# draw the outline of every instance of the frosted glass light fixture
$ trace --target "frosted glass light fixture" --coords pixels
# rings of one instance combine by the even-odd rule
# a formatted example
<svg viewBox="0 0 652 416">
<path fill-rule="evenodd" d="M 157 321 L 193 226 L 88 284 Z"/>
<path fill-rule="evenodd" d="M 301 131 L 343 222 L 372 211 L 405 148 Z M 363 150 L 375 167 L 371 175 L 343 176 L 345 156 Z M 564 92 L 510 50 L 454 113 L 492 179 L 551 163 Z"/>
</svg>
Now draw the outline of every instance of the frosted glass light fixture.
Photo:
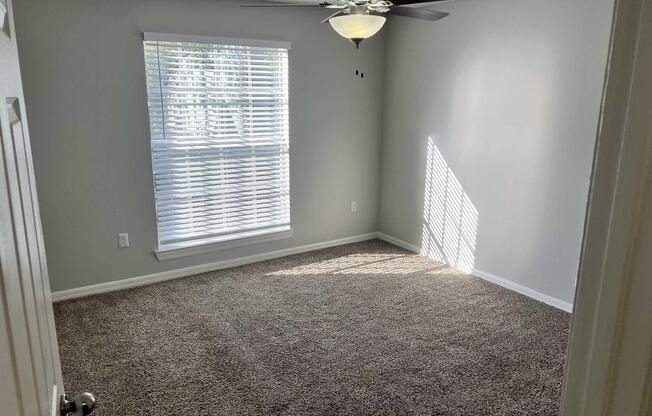
<svg viewBox="0 0 652 416">
<path fill-rule="evenodd" d="M 352 41 L 358 47 L 361 42 L 377 33 L 383 26 L 386 20 L 385 16 L 366 14 L 350 14 L 334 17 L 328 20 L 333 29 L 340 35 Z"/>
</svg>

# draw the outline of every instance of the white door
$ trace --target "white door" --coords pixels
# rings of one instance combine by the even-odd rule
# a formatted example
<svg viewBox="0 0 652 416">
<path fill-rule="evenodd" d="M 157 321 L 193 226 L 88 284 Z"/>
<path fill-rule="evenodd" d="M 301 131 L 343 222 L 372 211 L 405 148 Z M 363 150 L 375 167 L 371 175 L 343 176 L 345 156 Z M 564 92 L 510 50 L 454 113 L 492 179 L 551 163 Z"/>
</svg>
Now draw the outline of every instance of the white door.
<svg viewBox="0 0 652 416">
<path fill-rule="evenodd" d="M 59 414 L 59 399 L 63 389 L 41 226 L 21 82 L 12 13 L 12 0 L 0 0 L 0 357 L 0 413 L 8 415 L 45 416 Z"/>
</svg>

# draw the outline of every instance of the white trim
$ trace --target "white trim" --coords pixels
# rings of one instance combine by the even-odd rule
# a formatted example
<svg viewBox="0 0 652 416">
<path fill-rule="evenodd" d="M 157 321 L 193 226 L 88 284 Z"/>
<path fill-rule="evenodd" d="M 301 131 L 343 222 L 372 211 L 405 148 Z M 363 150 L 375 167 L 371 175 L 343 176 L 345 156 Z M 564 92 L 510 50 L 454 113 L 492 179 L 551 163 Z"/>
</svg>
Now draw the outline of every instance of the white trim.
<svg viewBox="0 0 652 416">
<path fill-rule="evenodd" d="M 50 415 L 53 416 L 59 416 L 60 414 L 59 402 L 58 387 L 55 383 L 53 387 L 51 403 L 51 410 Z"/>
<path fill-rule="evenodd" d="M 572 303 L 567 302 L 542 293 L 528 287 L 519 284 L 509 280 L 475 268 L 472 271 L 472 275 L 516 292 L 522 294 L 531 298 L 567 312 L 572 313 L 573 306 Z"/>
<path fill-rule="evenodd" d="M 377 238 L 384 241 L 397 246 L 416 253 L 420 253 L 420 248 L 417 246 L 387 234 L 381 232 L 377 232 Z"/>
<path fill-rule="evenodd" d="M 652 374 L 647 373 L 652 366 L 649 341 L 652 337 L 649 321 L 651 305 L 646 285 L 650 272 L 645 266 L 641 271 L 639 261 L 649 255 L 650 229 L 646 228 L 650 205 L 646 205 L 649 191 L 646 187 L 649 180 L 652 143 L 650 124 L 652 113 L 652 50 L 649 46 L 652 38 L 652 0 L 616 0 L 614 19 L 593 168 L 570 337 L 560 416 L 592 416 L 649 415 L 650 399 L 644 392 L 652 386 Z"/>
<path fill-rule="evenodd" d="M 282 257 L 340 245 L 375 239 L 378 233 L 370 233 L 347 237 L 334 240 L 278 250 L 270 252 L 204 264 L 119 280 L 60 291 L 52 292 L 51 296 L 53 303 L 65 300 L 125 289 L 161 282 L 207 272 L 249 264 Z"/>
<path fill-rule="evenodd" d="M 381 232 L 373 232 L 334 240 L 278 250 L 270 252 L 209 263 L 119 280 L 60 291 L 52 292 L 51 297 L 53 302 L 57 302 L 71 299 L 147 285 L 222 269 L 234 267 L 330 247 L 375 239 L 376 238 L 405 249 L 415 253 L 419 253 L 419 247 L 397 238 Z M 568 312 L 572 312 L 572 304 L 549 296 L 513 282 L 475 268 L 471 274 L 477 277 L 491 282 L 552 306 Z"/>
<path fill-rule="evenodd" d="M 280 231 L 272 232 L 268 230 L 259 230 L 246 236 L 242 234 L 236 236 L 232 236 L 228 239 L 220 241 L 210 242 L 203 244 L 193 246 L 181 247 L 173 247 L 161 248 L 153 253 L 159 261 L 191 256 L 237 247 L 256 244 L 290 238 L 293 234 L 292 228 L 288 228 Z M 286 227 L 277 227 L 277 229 L 282 228 Z"/>
<path fill-rule="evenodd" d="M 548 295 L 542 293 L 530 288 L 513 282 L 509 280 L 478 269 L 473 269 L 472 274 L 476 277 L 486 280 L 505 288 L 519 293 L 552 306 L 570 313 L 573 307 L 572 303 L 566 302 Z M 420 253 L 420 247 L 384 233 L 378 231 L 377 238 L 415 253 Z"/>
<path fill-rule="evenodd" d="M 7 9 L 5 4 L 5 0 L 0 0 L 0 29 L 4 29 L 5 19 L 7 13 Z"/>
<path fill-rule="evenodd" d="M 143 32 L 143 41 L 181 42 L 232 45 L 258 47 L 277 48 L 291 50 L 291 42 L 255 39 L 236 38 L 205 36 L 165 33 Z"/>
</svg>

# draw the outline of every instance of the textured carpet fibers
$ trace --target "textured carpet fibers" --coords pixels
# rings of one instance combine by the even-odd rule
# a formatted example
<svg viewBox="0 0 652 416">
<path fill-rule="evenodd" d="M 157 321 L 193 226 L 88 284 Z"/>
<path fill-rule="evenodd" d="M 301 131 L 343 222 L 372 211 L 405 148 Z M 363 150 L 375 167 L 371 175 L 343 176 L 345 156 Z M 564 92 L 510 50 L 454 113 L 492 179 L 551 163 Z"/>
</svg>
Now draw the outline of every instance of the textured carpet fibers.
<svg viewBox="0 0 652 416">
<path fill-rule="evenodd" d="M 99 400 L 95 415 L 526 415 L 558 415 L 570 315 L 518 294 L 379 241 L 371 241 L 312 252 L 148 286 L 55 304 L 55 311 L 66 388 L 68 392 L 92 391 Z"/>
</svg>

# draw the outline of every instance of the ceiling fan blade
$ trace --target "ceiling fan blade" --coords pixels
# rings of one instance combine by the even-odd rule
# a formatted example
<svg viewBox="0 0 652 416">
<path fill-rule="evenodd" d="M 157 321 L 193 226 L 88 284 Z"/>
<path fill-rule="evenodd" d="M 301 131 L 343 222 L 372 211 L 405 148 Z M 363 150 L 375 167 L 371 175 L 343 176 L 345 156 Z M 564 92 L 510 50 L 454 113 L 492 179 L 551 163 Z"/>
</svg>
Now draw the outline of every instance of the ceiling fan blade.
<svg viewBox="0 0 652 416">
<path fill-rule="evenodd" d="M 340 10 L 335 13 L 334 13 L 326 18 L 327 19 L 322 20 L 321 24 L 322 23 L 325 23 L 329 21 L 330 19 L 340 15 L 345 14 L 348 12 L 344 10 Z"/>
<path fill-rule="evenodd" d="M 288 7 L 312 7 L 329 8 L 338 7 L 340 6 L 328 2 L 316 3 L 274 3 L 271 2 L 267 3 L 245 4 L 239 6 L 241 7 L 258 8 Z"/>
<path fill-rule="evenodd" d="M 397 6 L 394 6 L 390 8 L 389 14 L 402 16 L 420 19 L 425 20 L 434 21 L 442 19 L 449 15 L 449 13 L 438 11 L 430 10 L 422 8 L 418 8 Z"/>
<path fill-rule="evenodd" d="M 413 4 L 426 3 L 432 3 L 447 2 L 451 0 L 391 0 L 391 4 L 392 3 L 396 6 L 409 5 Z"/>
</svg>

